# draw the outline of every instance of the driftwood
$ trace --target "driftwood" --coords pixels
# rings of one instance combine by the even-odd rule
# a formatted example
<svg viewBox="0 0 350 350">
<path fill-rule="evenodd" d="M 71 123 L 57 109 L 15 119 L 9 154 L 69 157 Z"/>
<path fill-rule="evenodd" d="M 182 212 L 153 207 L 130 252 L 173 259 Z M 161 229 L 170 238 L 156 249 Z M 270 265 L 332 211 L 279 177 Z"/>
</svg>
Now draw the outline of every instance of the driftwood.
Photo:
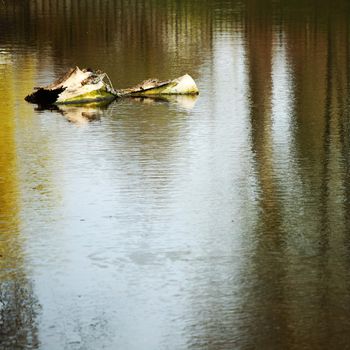
<svg viewBox="0 0 350 350">
<path fill-rule="evenodd" d="M 44 106 L 55 104 L 85 104 L 103 101 L 110 101 L 118 97 L 128 96 L 132 97 L 166 95 L 194 95 L 198 94 L 198 89 L 193 79 L 187 74 L 176 79 L 164 81 L 160 81 L 156 79 L 149 79 L 131 88 L 125 89 L 115 90 L 107 74 L 100 71 L 94 71 L 90 69 L 80 69 L 77 67 L 71 70 L 55 81 L 47 86 L 36 88 L 33 93 L 25 97 L 26 101 Z"/>
<path fill-rule="evenodd" d="M 150 79 L 146 80 L 139 84 L 134 87 L 125 89 L 117 90 L 118 96 L 143 96 L 166 95 L 195 95 L 199 93 L 197 86 L 192 77 L 187 74 L 176 79 L 164 81 L 160 81 L 157 79 Z"/>
<path fill-rule="evenodd" d="M 26 101 L 40 105 L 62 104 L 73 103 L 87 103 L 115 99 L 116 93 L 111 84 L 106 74 L 99 71 L 94 71 L 87 69 L 80 70 L 77 66 L 76 68 L 70 70 L 56 81 L 51 84 L 44 87 L 35 88 L 37 90 L 25 98 Z M 108 79 L 108 82 L 104 81 Z"/>
</svg>

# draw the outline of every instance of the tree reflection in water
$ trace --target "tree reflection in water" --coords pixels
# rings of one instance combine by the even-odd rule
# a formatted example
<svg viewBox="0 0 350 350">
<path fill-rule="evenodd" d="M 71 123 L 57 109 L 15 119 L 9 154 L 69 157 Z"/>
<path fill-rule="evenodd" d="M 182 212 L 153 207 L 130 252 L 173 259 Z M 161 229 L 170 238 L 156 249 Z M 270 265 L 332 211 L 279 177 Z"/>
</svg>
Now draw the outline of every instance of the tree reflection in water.
<svg viewBox="0 0 350 350">
<path fill-rule="evenodd" d="M 26 275 L 24 265 L 23 240 L 21 233 L 20 208 L 20 186 L 18 176 L 18 165 L 15 133 L 15 119 L 16 111 L 13 107 L 15 99 L 15 91 L 7 88 L 7 84 L 14 84 L 16 72 L 11 63 L 11 55 L 0 66 L 0 87 L 1 95 L 5 103 L 1 105 L 2 116 L 0 123 L 0 239 L 0 350 L 15 349 L 34 349 L 38 347 L 37 315 L 40 309 L 39 304 L 34 294 L 32 284 Z M 21 66 L 31 66 L 24 57 Z"/>
</svg>

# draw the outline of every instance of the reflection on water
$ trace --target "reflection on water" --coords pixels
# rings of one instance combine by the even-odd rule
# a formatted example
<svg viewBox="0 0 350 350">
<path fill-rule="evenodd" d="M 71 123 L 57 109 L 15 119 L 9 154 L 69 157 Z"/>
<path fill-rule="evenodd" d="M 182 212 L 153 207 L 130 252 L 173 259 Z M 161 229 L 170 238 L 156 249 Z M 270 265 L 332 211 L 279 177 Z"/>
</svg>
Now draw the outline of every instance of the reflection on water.
<svg viewBox="0 0 350 350">
<path fill-rule="evenodd" d="M 170 96 L 142 97 L 129 97 L 121 98 L 116 101 L 99 103 L 92 103 L 85 105 L 78 105 L 70 104 L 47 107 L 43 109 L 40 107 L 36 108 L 36 111 L 48 111 L 57 112 L 65 117 L 68 122 L 81 126 L 96 121 L 100 121 L 101 119 L 111 115 L 113 109 L 118 109 L 118 104 L 126 101 L 130 103 L 149 105 L 160 103 L 172 104 L 177 110 L 189 111 L 194 108 L 198 96 Z"/>
<path fill-rule="evenodd" d="M 55 349 L 186 349 L 285 349 L 346 349 L 350 341 L 348 306 L 350 302 L 349 179 L 349 98 L 350 94 L 349 5 L 345 0 L 297 1 L 141 1 L 17 1 L 0 1 L 0 85 L 2 117 L 0 123 L 0 347 Z M 119 99 L 107 106 L 61 106 L 55 111 L 39 110 L 22 100 L 34 86 L 47 84 L 67 68 L 75 65 L 98 68 L 108 73 L 116 88 L 132 85 L 149 77 L 168 79 L 188 72 L 195 78 L 201 93 L 198 97 L 166 97 L 159 99 Z"/>
<path fill-rule="evenodd" d="M 161 96 L 157 96 L 137 97 L 133 97 L 125 98 L 130 102 L 141 103 L 146 105 L 150 105 L 158 103 L 165 103 L 175 105 L 177 108 L 189 111 L 193 109 L 195 105 L 199 95 L 163 95 Z"/>
<path fill-rule="evenodd" d="M 64 104 L 60 105 L 54 105 L 46 107 L 39 107 L 35 108 L 36 111 L 49 111 L 59 113 L 69 122 L 78 126 L 82 126 L 92 122 L 100 121 L 102 117 L 106 117 L 111 115 L 113 110 L 118 108 L 118 104 L 126 101 L 130 103 L 149 105 L 160 104 L 171 104 L 180 110 L 189 111 L 193 109 L 198 97 L 197 95 L 181 96 L 163 95 L 165 96 L 145 97 L 131 97 L 121 98 L 113 102 L 93 103 L 85 105 Z"/>
<path fill-rule="evenodd" d="M 63 115 L 67 121 L 79 125 L 84 125 L 87 123 L 95 121 L 99 121 L 103 115 L 107 115 L 108 106 L 110 105 L 110 102 L 106 103 L 95 103 L 84 105 L 69 105 L 71 104 L 65 105 L 53 106 L 50 110 L 56 111 Z"/>
<path fill-rule="evenodd" d="M 0 348 L 3 349 L 37 349 L 39 344 L 38 339 L 38 333 L 36 317 L 39 309 L 37 301 L 33 295 L 32 287 L 24 280 L 14 281 L 0 282 Z"/>
<path fill-rule="evenodd" d="M 1 106 L 2 116 L 0 123 L 0 235 L 0 349 L 27 348 L 36 348 L 38 343 L 36 315 L 39 309 L 38 303 L 33 293 L 31 284 L 25 276 L 24 268 L 22 240 L 20 236 L 20 222 L 19 215 L 20 199 L 17 172 L 18 165 L 16 157 L 15 128 L 14 111 L 13 107 L 15 99 L 15 95 L 11 88 L 1 92 L 4 101 Z M 8 63 L 8 57 L 4 57 L 0 65 L 0 76 L 10 85 L 15 83 L 15 71 L 13 66 Z"/>
</svg>

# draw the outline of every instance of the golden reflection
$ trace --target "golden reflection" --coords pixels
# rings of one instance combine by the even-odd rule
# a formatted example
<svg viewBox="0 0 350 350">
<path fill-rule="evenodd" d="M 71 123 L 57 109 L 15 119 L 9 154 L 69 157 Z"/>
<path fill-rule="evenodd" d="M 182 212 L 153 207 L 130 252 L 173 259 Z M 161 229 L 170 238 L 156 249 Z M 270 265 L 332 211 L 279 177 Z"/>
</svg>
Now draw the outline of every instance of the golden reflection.
<svg viewBox="0 0 350 350">
<path fill-rule="evenodd" d="M 5 271 L 16 271 L 17 260 L 21 260 L 18 250 L 17 244 L 13 244 L 18 233 L 19 226 L 18 217 L 19 206 L 18 199 L 18 186 L 16 156 L 15 131 L 14 94 L 14 89 L 12 88 L 15 84 L 14 73 L 14 67 L 10 64 L 4 64 L 0 66 L 0 72 L 2 79 L 0 79 L 0 91 L 2 96 L 1 103 L 1 108 L 2 114 L 0 132 L 0 205 L 1 209 L 0 216 L 1 220 L 0 227 L 1 238 L 0 243 L 0 268 L 2 273 L 0 278 L 6 278 L 7 274 L 3 275 Z"/>
<path fill-rule="evenodd" d="M 35 348 L 38 344 L 37 328 L 35 319 L 37 310 L 37 302 L 34 296 L 31 284 L 27 281 L 24 270 L 24 261 L 22 243 L 22 239 L 20 235 L 20 202 L 16 140 L 15 97 L 17 82 L 15 68 L 10 58 L 8 63 L 0 62 L 0 91 L 1 97 L 0 108 L 2 112 L 0 123 L 0 210 L 0 348 Z"/>
</svg>

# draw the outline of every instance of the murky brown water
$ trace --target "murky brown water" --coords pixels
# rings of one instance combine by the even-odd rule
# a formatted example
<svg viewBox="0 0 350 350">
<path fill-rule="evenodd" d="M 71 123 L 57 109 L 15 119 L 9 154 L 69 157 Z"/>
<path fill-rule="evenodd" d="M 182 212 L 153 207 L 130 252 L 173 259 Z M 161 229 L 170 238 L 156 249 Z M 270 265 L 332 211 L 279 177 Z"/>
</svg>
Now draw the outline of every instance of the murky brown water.
<svg viewBox="0 0 350 350">
<path fill-rule="evenodd" d="M 206 1 L 2 0 L 0 6 L 0 349 L 350 349 L 350 111 L 350 9 L 347 1 L 281 1 Z M 69 108 L 59 111 L 37 110 L 22 99 L 35 86 L 48 83 L 70 66 L 98 68 L 107 72 L 117 88 L 128 87 L 148 77 L 167 79 L 190 73 L 198 83 L 201 93 L 198 98 L 177 98 L 169 100 L 120 100 L 101 110 Z M 83 113 L 94 114 L 94 121 L 88 123 Z"/>
</svg>

